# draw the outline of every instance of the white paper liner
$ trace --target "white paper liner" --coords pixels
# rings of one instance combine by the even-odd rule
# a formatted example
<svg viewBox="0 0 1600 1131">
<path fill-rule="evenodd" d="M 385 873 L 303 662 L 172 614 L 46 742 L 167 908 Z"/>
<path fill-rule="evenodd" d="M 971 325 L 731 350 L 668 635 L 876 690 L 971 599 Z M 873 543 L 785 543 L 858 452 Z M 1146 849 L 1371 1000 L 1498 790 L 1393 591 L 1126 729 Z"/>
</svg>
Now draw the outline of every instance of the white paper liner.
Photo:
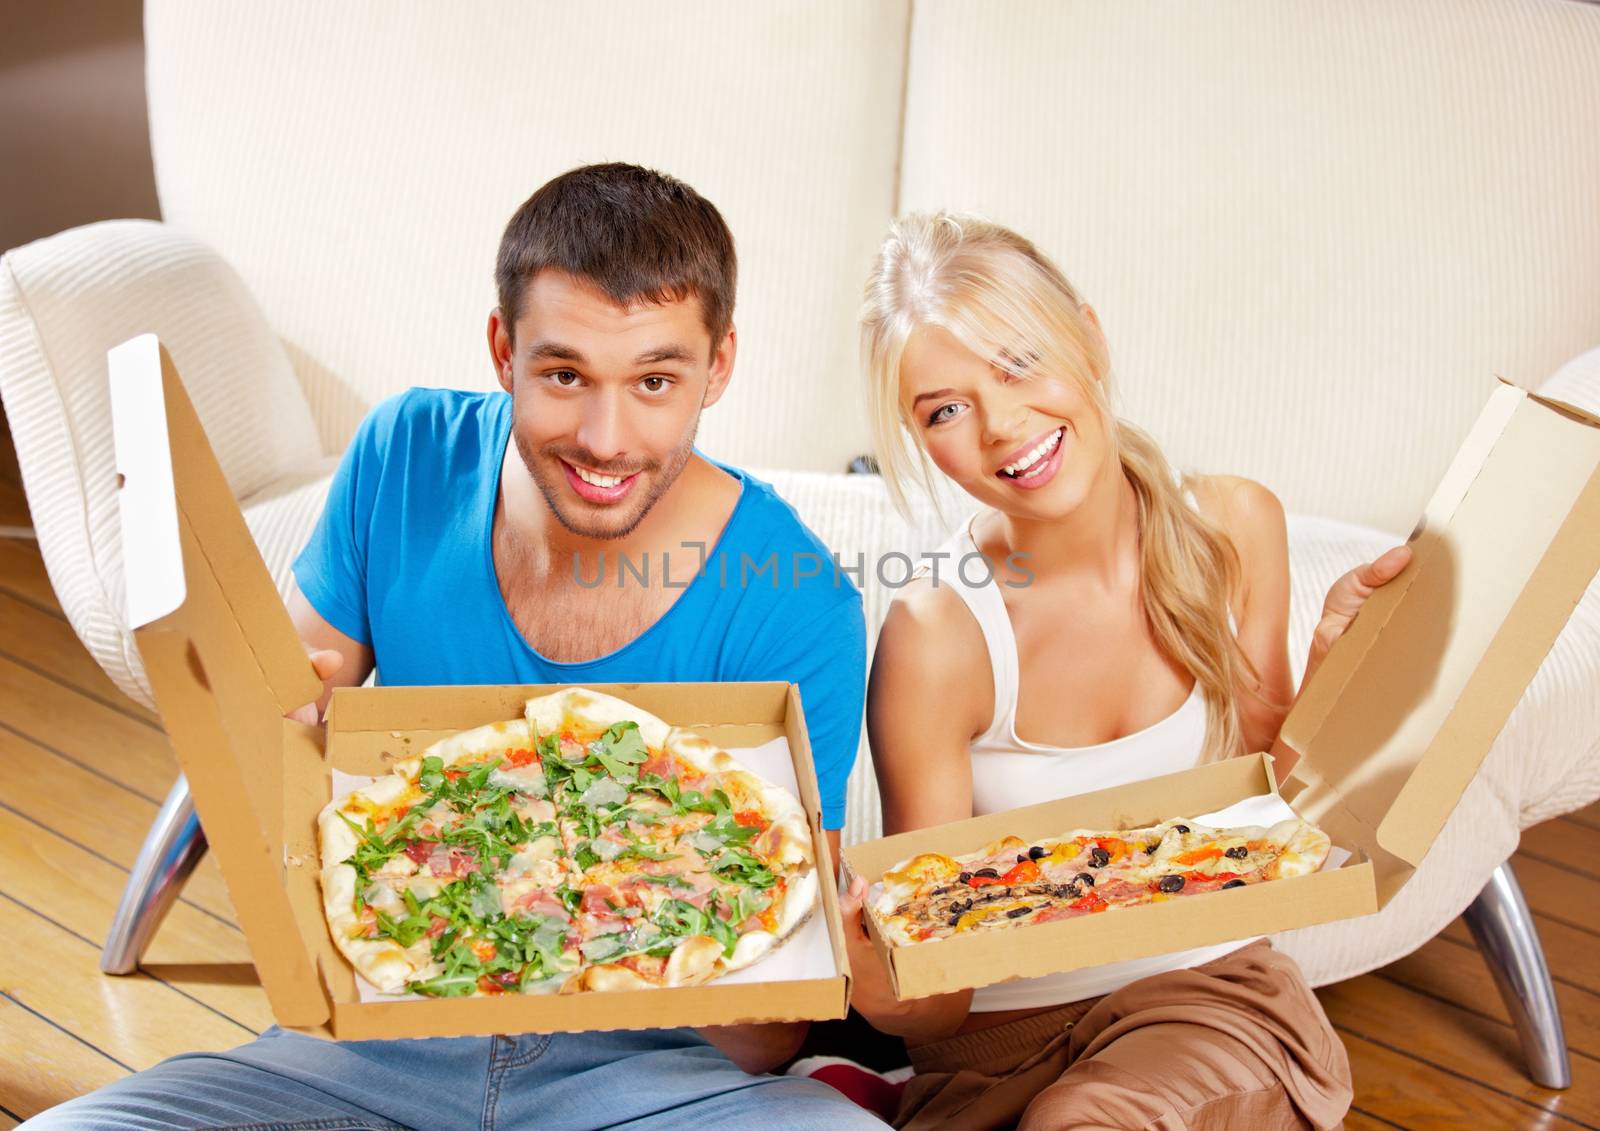
<svg viewBox="0 0 1600 1131">
<path fill-rule="evenodd" d="M 712 981 L 709 985 L 795 981 L 831 978 L 838 974 L 822 910 L 820 892 L 810 917 L 775 950 L 750 966 Z M 757 747 L 733 749 L 726 751 L 755 774 L 799 797 L 798 784 L 786 737 L 781 736 Z M 331 775 L 332 797 L 336 800 L 376 780 L 375 776 L 350 774 L 334 769 Z M 385 994 L 357 973 L 356 981 L 361 1002 L 412 1000 L 422 999 L 420 994 Z"/>
</svg>

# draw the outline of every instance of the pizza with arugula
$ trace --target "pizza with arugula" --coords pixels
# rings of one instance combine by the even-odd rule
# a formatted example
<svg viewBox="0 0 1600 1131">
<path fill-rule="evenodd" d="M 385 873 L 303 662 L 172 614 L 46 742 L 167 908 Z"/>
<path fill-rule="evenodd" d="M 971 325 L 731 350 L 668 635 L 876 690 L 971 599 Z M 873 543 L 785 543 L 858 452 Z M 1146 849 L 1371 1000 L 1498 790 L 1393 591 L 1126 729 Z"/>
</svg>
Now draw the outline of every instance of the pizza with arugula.
<svg viewBox="0 0 1600 1131">
<path fill-rule="evenodd" d="M 803 922 L 816 902 L 818 881 L 808 822 L 799 801 L 694 733 L 673 727 L 618 698 L 579 688 L 529 700 L 523 717 L 448 736 L 370 785 L 330 802 L 319 816 L 324 907 L 333 939 L 358 972 L 382 992 L 440 997 L 487 994 L 576 992 L 694 985 L 748 966 L 773 950 Z"/>
</svg>

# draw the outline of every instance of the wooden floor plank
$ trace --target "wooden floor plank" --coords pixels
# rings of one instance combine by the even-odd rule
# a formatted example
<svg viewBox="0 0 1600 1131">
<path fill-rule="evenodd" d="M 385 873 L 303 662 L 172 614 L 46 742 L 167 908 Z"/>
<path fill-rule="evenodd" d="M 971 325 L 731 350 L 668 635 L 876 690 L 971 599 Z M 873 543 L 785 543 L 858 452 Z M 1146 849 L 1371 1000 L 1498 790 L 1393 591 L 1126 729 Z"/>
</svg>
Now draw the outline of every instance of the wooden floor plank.
<svg viewBox="0 0 1600 1131">
<path fill-rule="evenodd" d="M 25 494 L 20 481 L 20 471 L 13 477 L 6 457 L 10 454 L 0 444 L 0 526 L 30 526 L 32 522 Z"/>
<path fill-rule="evenodd" d="M 1442 936 L 1380 971 L 1382 977 L 1508 1025 L 1512 1022 L 1488 968 L 1474 946 L 1466 946 Z M 1569 1048 L 1600 1059 L 1600 995 L 1556 981 L 1555 985 Z"/>
<path fill-rule="evenodd" d="M 41 608 L 59 613 L 60 604 L 49 581 L 37 544 L 31 540 L 0 538 L 0 588 L 29 600 Z"/>
<path fill-rule="evenodd" d="M 1600 879 L 1600 863 L 1595 860 L 1595 851 L 1600 848 L 1600 830 L 1566 818 L 1556 818 L 1522 831 L 1519 853 L 1580 872 L 1594 879 Z"/>
<path fill-rule="evenodd" d="M 0 407 L 0 481 L 21 488 L 22 480 L 19 466 L 3 407 Z"/>
<path fill-rule="evenodd" d="M 30 741 L 0 729 L 0 765 L 7 767 L 0 779 L 0 804 L 126 869 L 131 867 L 159 808 L 154 803 L 89 772 Z M 238 922 L 220 872 L 209 855 L 185 884 L 183 899 L 229 922 Z"/>
<path fill-rule="evenodd" d="M 123 870 L 0 808 L 0 892 L 98 946 L 105 935 L 127 875 Z M 181 901 L 174 905 L 150 946 L 143 965 L 152 974 L 179 987 L 249 1029 L 260 1031 L 273 1023 L 265 995 L 256 981 L 245 939 L 239 931 Z"/>
<path fill-rule="evenodd" d="M 1600 935 L 1600 881 L 1517 852 L 1513 858 L 1515 871 L 1530 908 L 1538 913 Z"/>
<path fill-rule="evenodd" d="M 230 1049 L 250 1040 L 255 1033 L 143 972 L 124 977 L 105 977 L 98 971 L 98 948 L 14 902 L 0 900 L 0 936 L 8 940 L 0 952 L 0 979 L 13 999 L 137 1071 L 182 1052 Z"/>
<path fill-rule="evenodd" d="M 1521 1131 L 1552 1131 L 1580 1126 L 1558 1113 L 1531 1107 L 1456 1075 L 1349 1032 L 1342 1032 L 1352 1069 L 1359 1104 L 1365 1112 L 1412 1131 L 1460 1131 L 1467 1128 L 1491 1128 Z"/>
<path fill-rule="evenodd" d="M 1600 829 L 1600 802 L 1595 802 L 1586 807 L 1568 814 L 1564 818 L 1594 829 Z"/>
<path fill-rule="evenodd" d="M 1410 1131 L 1403 1126 L 1353 1107 L 1347 1114 L 1343 1126 L 1345 1131 L 1405 1131 Z"/>
<path fill-rule="evenodd" d="M 1600 937 L 1541 915 L 1534 914 L 1535 926 L 1553 978 L 1600 994 Z M 1463 919 L 1457 919 L 1441 932 L 1443 936 L 1469 944 L 1473 943 L 1470 932 Z"/>
<path fill-rule="evenodd" d="M 16 731 L 76 762 L 117 780 L 150 800 L 160 802 L 179 773 L 176 757 L 164 732 L 76 692 L 0 654 L 0 698 L 7 706 L 0 718 L 0 726 Z"/>
<path fill-rule="evenodd" d="M 129 1070 L 94 1048 L 59 1029 L 0 993 L 0 1066 L 0 1104 L 25 1119 L 51 1107 L 127 1075 Z"/>
<path fill-rule="evenodd" d="M 1394 1044 L 1414 1058 L 1474 1081 L 1502 1095 L 1592 1126 L 1600 1126 L 1600 1064 L 1579 1056 L 1572 1059 L 1574 1087 L 1562 1093 L 1537 1087 L 1524 1074 L 1521 1051 L 1512 1027 L 1435 999 L 1374 975 L 1368 975 L 1317 990 L 1331 1021 L 1344 1032 Z"/>
<path fill-rule="evenodd" d="M 125 696 L 89 653 L 67 622 L 0 590 L 0 649 L 15 659 L 75 688 L 80 692 L 143 720 L 149 725 L 160 726 L 159 720 L 153 712 Z"/>
</svg>

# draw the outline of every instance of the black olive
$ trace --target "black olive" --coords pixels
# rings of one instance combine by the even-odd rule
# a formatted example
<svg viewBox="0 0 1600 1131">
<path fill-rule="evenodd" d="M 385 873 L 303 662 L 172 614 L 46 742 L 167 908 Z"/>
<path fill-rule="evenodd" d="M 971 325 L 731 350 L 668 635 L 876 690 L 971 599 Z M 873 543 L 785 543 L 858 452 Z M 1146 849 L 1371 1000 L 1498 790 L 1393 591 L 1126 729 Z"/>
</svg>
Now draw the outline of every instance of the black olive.
<svg viewBox="0 0 1600 1131">
<path fill-rule="evenodd" d="M 1186 834 L 1191 831 L 1190 827 L 1184 824 L 1179 824 L 1174 826 L 1175 831 L 1181 834 Z"/>
<path fill-rule="evenodd" d="M 1159 840 L 1148 843 L 1146 849 L 1147 854 L 1153 855 L 1159 848 L 1161 843 Z"/>
<path fill-rule="evenodd" d="M 955 927 L 961 919 L 961 913 L 952 913 L 947 920 L 949 926 Z"/>
<path fill-rule="evenodd" d="M 1017 854 L 1015 862 L 1020 864 L 1029 858 L 1024 854 Z"/>
<path fill-rule="evenodd" d="M 931 893 L 934 895 L 943 895 L 958 889 L 953 885 L 951 886 L 945 886 L 937 888 Z"/>
<path fill-rule="evenodd" d="M 1088 863 L 1090 867 L 1097 868 L 1103 867 L 1110 862 L 1110 855 L 1106 850 L 1098 846 L 1091 851 Z"/>
<path fill-rule="evenodd" d="M 983 868 L 974 873 L 973 876 L 980 877 L 997 878 L 999 874 L 995 868 Z"/>
<path fill-rule="evenodd" d="M 1075 900 L 1081 898 L 1084 894 L 1082 889 L 1074 883 L 1073 884 L 1063 885 L 1059 888 L 1057 894 L 1066 898 Z"/>
<path fill-rule="evenodd" d="M 1226 849 L 1224 855 L 1231 859 L 1240 860 L 1244 859 L 1248 856 L 1249 852 L 1248 848 L 1244 844 Z"/>
<path fill-rule="evenodd" d="M 1185 885 L 1184 877 L 1177 875 L 1168 875 L 1160 878 L 1157 885 L 1160 891 L 1167 893 L 1175 893 L 1182 890 Z"/>
<path fill-rule="evenodd" d="M 1222 885 L 1222 890 L 1246 886 L 1246 881 L 1239 879 L 1234 879 L 1227 882 Z"/>
<path fill-rule="evenodd" d="M 963 870 L 958 877 L 959 882 L 964 883 L 968 883 L 973 878 L 971 873 Z"/>
<path fill-rule="evenodd" d="M 1007 918 L 1016 919 L 1031 912 L 1034 908 L 1027 906 L 1023 906 L 1010 909 L 1005 913 Z"/>
<path fill-rule="evenodd" d="M 1034 860 L 1038 860 L 1049 854 L 1047 850 L 1041 846 L 1032 846 L 1028 851 L 1028 857 Z"/>
<path fill-rule="evenodd" d="M 1095 884 L 1095 879 L 1091 873 L 1083 872 L 1076 875 L 1073 882 L 1092 888 Z"/>
</svg>

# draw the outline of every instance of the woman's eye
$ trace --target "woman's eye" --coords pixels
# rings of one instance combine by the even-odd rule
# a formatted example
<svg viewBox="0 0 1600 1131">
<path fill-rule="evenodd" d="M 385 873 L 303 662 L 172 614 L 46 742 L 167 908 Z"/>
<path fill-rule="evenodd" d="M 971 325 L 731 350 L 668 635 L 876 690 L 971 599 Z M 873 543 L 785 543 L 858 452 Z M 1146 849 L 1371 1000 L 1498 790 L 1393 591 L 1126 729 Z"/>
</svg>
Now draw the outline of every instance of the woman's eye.
<svg viewBox="0 0 1600 1131">
<path fill-rule="evenodd" d="M 928 425 L 936 425 L 951 419 L 958 414 L 960 406 L 954 403 L 948 403 L 937 408 L 931 413 L 928 419 Z"/>
</svg>

